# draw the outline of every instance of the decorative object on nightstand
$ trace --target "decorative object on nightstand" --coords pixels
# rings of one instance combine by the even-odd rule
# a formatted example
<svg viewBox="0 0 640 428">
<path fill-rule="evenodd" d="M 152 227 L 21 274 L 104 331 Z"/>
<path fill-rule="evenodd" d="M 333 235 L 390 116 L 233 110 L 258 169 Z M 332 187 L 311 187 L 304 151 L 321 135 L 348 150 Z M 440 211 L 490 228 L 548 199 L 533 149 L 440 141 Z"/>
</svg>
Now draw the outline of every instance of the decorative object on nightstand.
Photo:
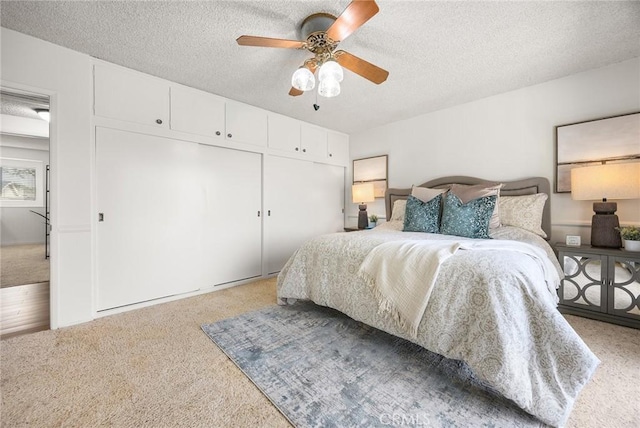
<svg viewBox="0 0 640 428">
<path fill-rule="evenodd" d="M 596 214 L 592 217 L 591 234 L 591 245 L 595 247 L 612 248 L 620 248 L 622 243 L 618 232 L 619 222 L 616 212 L 617 202 L 608 202 L 606 198 L 619 199 L 640 199 L 640 163 L 621 163 L 619 164 L 606 164 L 571 169 L 571 192 L 573 200 L 598 200 L 602 198 L 602 202 L 593 202 L 593 209 Z"/>
<path fill-rule="evenodd" d="M 372 228 L 376 227 L 378 220 L 378 216 L 375 214 L 371 214 L 369 217 L 369 226 Z"/>
<path fill-rule="evenodd" d="M 640 227 L 632 226 L 628 226 L 616 229 L 620 232 L 621 237 L 624 242 L 624 247 L 626 251 L 640 252 Z"/>
<path fill-rule="evenodd" d="M 596 248 L 589 246 L 572 247 L 564 244 L 555 244 L 559 260 L 564 272 L 564 277 L 558 290 L 559 298 L 558 310 L 563 313 L 581 316 L 631 327 L 640 328 L 640 253 L 617 249 Z"/>
<path fill-rule="evenodd" d="M 368 226 L 368 220 L 367 207 L 366 203 L 371 202 L 375 200 L 374 193 L 374 187 L 372 182 L 364 183 L 354 184 L 352 187 L 352 201 L 359 204 L 358 229 L 366 229 Z"/>
</svg>

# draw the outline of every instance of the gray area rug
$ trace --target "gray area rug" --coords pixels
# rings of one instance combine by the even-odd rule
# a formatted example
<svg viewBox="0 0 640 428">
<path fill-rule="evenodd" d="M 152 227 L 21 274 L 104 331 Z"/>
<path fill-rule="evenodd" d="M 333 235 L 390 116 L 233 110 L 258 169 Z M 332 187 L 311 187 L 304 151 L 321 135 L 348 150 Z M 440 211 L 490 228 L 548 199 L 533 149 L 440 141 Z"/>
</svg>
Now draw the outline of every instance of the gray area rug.
<svg viewBox="0 0 640 428">
<path fill-rule="evenodd" d="M 478 381 L 464 363 L 442 357 L 411 343 L 355 321 L 336 311 L 308 303 L 301 303 L 291 306 L 275 306 L 203 326 L 203 330 L 296 427 L 361 427 L 386 426 L 461 427 L 542 427 L 542 423 Z"/>
</svg>

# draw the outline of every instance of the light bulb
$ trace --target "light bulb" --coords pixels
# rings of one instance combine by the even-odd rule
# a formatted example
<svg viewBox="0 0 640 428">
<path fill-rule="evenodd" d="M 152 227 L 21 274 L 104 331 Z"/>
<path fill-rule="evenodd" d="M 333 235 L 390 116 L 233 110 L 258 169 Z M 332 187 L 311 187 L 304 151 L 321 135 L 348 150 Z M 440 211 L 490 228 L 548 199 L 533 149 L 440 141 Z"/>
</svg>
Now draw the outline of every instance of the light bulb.
<svg viewBox="0 0 640 428">
<path fill-rule="evenodd" d="M 343 79 L 343 70 L 341 66 L 337 62 L 333 60 L 329 60 L 322 65 L 319 70 L 319 81 L 321 82 L 326 79 L 332 79 L 340 83 Z"/>
<path fill-rule="evenodd" d="M 318 94 L 324 97 L 330 98 L 336 96 L 340 94 L 340 85 L 338 81 L 334 79 L 328 78 L 324 78 L 326 79 L 320 81 L 318 89 Z"/>
<path fill-rule="evenodd" d="M 300 67 L 293 73 L 292 78 L 292 86 L 297 89 L 303 91 L 307 91 L 313 89 L 315 85 L 315 78 L 313 74 L 310 70 L 305 67 Z"/>
</svg>

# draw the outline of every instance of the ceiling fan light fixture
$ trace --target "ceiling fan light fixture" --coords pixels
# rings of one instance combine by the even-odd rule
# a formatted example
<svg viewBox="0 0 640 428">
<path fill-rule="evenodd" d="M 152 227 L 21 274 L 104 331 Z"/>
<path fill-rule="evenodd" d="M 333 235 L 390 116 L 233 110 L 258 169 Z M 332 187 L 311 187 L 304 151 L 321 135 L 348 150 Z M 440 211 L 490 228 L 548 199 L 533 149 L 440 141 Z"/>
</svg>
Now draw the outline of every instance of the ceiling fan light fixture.
<svg viewBox="0 0 640 428">
<path fill-rule="evenodd" d="M 292 86 L 297 89 L 301 91 L 307 91 L 312 90 L 315 86 L 315 78 L 313 74 L 310 70 L 303 66 L 299 68 L 293 73 L 292 78 Z"/>
<path fill-rule="evenodd" d="M 320 81 L 318 88 L 318 95 L 328 98 L 334 97 L 340 94 L 341 89 L 338 80 L 331 78 L 326 78 Z"/>
<path fill-rule="evenodd" d="M 321 66 L 318 72 L 318 77 L 320 82 L 328 79 L 332 79 L 339 83 L 342 82 L 344 75 L 342 67 L 334 60 L 328 60 Z"/>
</svg>

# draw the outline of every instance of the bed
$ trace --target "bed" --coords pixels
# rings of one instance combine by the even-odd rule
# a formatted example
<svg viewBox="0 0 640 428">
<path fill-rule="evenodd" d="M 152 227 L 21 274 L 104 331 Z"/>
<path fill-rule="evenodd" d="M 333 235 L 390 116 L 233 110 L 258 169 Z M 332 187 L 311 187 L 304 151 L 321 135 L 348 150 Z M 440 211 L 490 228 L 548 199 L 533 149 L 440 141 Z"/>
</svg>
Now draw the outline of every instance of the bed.
<svg viewBox="0 0 640 428">
<path fill-rule="evenodd" d="M 466 185 L 490 190 L 496 184 L 483 179 L 456 176 L 432 180 L 411 189 L 388 189 L 385 198 L 388 221 L 371 230 L 324 235 L 308 240 L 288 261 L 279 275 L 277 290 L 279 304 L 292 304 L 299 299 L 334 308 L 359 321 L 408 340 L 448 358 L 464 361 L 478 378 L 534 416 L 551 426 L 564 426 L 580 391 L 593 375 L 599 361 L 557 310 L 557 290 L 562 272 L 555 256 L 544 236 L 550 237 L 550 208 L 548 198 L 550 187 L 547 178 L 535 178 L 499 183 L 496 195 L 473 199 L 485 201 L 483 222 L 497 206 L 509 221 L 487 230 L 490 240 L 435 233 L 406 231 L 416 203 L 429 204 L 434 202 L 418 202 L 414 195 L 448 189 L 440 196 L 439 233 L 445 225 L 445 216 L 450 213 L 447 197 Z M 536 200 L 536 207 L 510 210 L 509 204 Z M 401 220 L 400 208 L 403 204 L 406 212 Z M 456 224 L 447 216 L 447 225 Z M 457 196 L 449 201 L 459 202 Z"/>
</svg>

